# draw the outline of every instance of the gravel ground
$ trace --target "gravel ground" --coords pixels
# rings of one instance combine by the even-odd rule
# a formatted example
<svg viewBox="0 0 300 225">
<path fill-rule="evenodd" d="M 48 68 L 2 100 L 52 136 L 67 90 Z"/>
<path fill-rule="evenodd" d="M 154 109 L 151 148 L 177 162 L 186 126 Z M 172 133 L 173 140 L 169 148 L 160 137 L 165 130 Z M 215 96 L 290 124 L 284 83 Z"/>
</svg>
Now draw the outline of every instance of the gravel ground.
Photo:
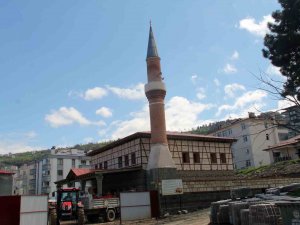
<svg viewBox="0 0 300 225">
<path fill-rule="evenodd" d="M 176 215 L 170 215 L 169 217 L 162 219 L 157 220 L 155 219 L 138 220 L 134 221 L 130 221 L 122 222 L 122 225 L 188 225 L 208 225 L 209 223 L 209 209 L 203 209 L 205 210 L 200 210 L 186 214 Z M 121 224 L 119 220 L 116 220 L 118 221 L 107 223 L 100 223 L 88 224 L 91 225 L 105 225 L 103 224 L 110 225 L 119 225 Z M 69 222 L 65 221 L 66 222 L 61 223 L 61 225 L 75 225 L 76 223 Z"/>
</svg>

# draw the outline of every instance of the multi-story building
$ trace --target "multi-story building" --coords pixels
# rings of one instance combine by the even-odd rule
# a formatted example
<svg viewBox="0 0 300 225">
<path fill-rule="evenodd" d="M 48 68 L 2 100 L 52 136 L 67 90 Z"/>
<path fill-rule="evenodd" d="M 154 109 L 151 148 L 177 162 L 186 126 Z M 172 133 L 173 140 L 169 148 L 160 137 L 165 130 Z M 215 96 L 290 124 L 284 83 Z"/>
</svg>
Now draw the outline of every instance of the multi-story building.
<svg viewBox="0 0 300 225">
<path fill-rule="evenodd" d="M 89 168 L 90 162 L 90 157 L 86 156 L 85 152 L 83 150 L 73 149 L 52 149 L 50 154 L 44 158 L 33 162 L 27 165 L 27 164 L 21 166 L 15 178 L 14 191 L 17 194 L 50 194 L 56 190 L 56 185 L 53 183 L 58 180 L 61 180 L 66 177 L 67 174 L 71 168 Z"/>
<path fill-rule="evenodd" d="M 299 105 L 295 105 L 284 109 L 284 111 L 282 114 L 284 117 L 286 121 L 287 127 L 289 130 L 288 134 L 289 138 L 295 137 L 296 136 L 300 134 L 300 107 Z"/>
<path fill-rule="evenodd" d="M 14 176 L 14 183 L 13 187 L 14 191 L 13 191 L 15 195 L 34 194 L 35 192 L 35 174 L 33 173 L 35 165 L 33 164 L 23 164 L 23 165 L 19 167 Z"/>
<path fill-rule="evenodd" d="M 275 145 L 271 146 L 264 150 L 269 153 L 271 163 L 275 163 L 281 161 L 299 159 L 300 157 L 300 135 L 299 135 L 284 141 L 283 141 Z"/>
<path fill-rule="evenodd" d="M 270 158 L 268 153 L 263 150 L 270 146 L 274 145 L 282 141 L 287 139 L 288 130 L 285 128 L 277 125 L 274 120 L 267 116 L 265 117 L 256 117 L 253 113 L 249 113 L 249 118 L 240 119 L 233 122 L 212 133 L 212 135 L 220 137 L 230 137 L 238 139 L 232 146 L 232 150 L 234 167 L 238 169 L 254 166 L 258 166 L 263 165 L 270 164 Z"/>
<path fill-rule="evenodd" d="M 0 196 L 12 195 L 13 193 L 13 187 L 12 189 L 13 183 L 13 172 L 4 170 L 0 170 Z M 3 205 L 3 202 L 2 203 Z"/>
</svg>

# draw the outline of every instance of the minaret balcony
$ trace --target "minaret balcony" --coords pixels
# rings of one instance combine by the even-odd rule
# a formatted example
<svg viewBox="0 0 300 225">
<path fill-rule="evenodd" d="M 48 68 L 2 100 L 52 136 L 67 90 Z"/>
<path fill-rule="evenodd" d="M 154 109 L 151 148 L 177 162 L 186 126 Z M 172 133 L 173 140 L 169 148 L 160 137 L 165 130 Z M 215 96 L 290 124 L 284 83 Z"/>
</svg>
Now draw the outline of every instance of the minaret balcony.
<svg viewBox="0 0 300 225">
<path fill-rule="evenodd" d="M 146 84 L 145 85 L 145 93 L 149 92 L 150 91 L 157 90 L 161 90 L 165 92 L 166 92 L 166 88 L 164 82 L 160 81 L 154 81 L 150 82 Z"/>
</svg>

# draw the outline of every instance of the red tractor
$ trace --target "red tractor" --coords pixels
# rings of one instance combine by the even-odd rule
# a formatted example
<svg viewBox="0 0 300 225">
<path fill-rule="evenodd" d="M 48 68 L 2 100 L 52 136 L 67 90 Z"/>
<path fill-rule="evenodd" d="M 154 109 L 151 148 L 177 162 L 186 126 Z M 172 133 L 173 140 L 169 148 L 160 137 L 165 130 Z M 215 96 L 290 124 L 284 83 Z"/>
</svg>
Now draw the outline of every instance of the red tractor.
<svg viewBox="0 0 300 225">
<path fill-rule="evenodd" d="M 55 207 L 50 205 L 49 214 L 50 225 L 59 225 L 61 220 L 77 220 L 77 225 L 83 225 L 87 219 L 90 222 L 97 222 L 101 218 L 109 222 L 114 221 L 116 217 L 120 214 L 119 202 L 119 198 L 109 195 L 99 197 L 86 194 L 80 196 L 81 191 L 77 188 L 64 188 L 62 189 L 58 189 L 57 194 L 57 199 Z M 93 188 L 89 188 L 90 191 Z"/>
<path fill-rule="evenodd" d="M 83 225 L 85 220 L 84 211 L 83 206 L 79 198 L 80 189 L 76 188 L 62 188 L 64 189 L 59 189 L 57 192 L 57 199 L 56 204 L 52 205 L 54 204 L 50 205 L 49 213 L 50 212 L 49 218 L 50 220 L 50 225 L 58 225 L 60 224 L 60 220 L 77 220 L 77 221 L 79 225 Z"/>
</svg>

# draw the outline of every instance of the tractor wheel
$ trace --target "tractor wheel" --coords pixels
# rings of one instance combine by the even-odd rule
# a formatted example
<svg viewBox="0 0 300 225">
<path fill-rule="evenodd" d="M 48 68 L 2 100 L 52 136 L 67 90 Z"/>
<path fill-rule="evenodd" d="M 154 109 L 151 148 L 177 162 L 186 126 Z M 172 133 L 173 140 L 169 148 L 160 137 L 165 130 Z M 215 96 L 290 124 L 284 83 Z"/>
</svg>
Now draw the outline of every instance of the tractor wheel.
<svg viewBox="0 0 300 225">
<path fill-rule="evenodd" d="M 115 211 L 112 209 L 108 209 L 107 213 L 106 214 L 106 220 L 109 222 L 111 222 L 115 220 L 116 216 Z"/>
<path fill-rule="evenodd" d="M 50 216 L 49 217 L 50 221 L 49 225 L 56 225 L 57 223 L 56 224 L 57 220 L 56 222 L 57 218 L 57 215 L 56 210 L 57 209 L 53 208 L 51 209 L 50 210 Z"/>
<path fill-rule="evenodd" d="M 85 219 L 84 210 L 83 208 L 78 208 L 78 225 L 83 225 L 85 223 Z"/>
</svg>

